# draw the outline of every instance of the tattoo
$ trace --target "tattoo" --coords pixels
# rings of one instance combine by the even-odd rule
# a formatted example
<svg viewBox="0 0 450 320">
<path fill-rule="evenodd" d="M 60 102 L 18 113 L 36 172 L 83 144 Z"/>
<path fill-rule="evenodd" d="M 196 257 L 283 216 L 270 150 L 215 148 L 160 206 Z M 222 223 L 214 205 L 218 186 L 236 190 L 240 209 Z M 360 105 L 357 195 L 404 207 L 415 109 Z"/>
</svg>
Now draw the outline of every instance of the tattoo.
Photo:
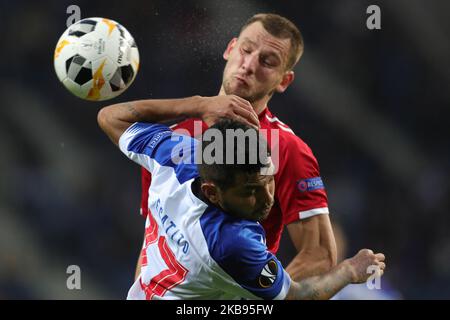
<svg viewBox="0 0 450 320">
<path fill-rule="evenodd" d="M 328 299 L 335 295 L 339 291 L 345 286 L 349 283 L 349 281 L 346 276 L 336 270 L 335 270 L 326 274 L 305 279 L 299 282 L 298 285 L 294 291 L 292 298 L 296 299 L 319 300 Z"/>
<path fill-rule="evenodd" d="M 312 300 L 319 300 L 321 296 L 321 294 L 317 288 L 316 289 L 312 289 L 311 296 Z"/>
<path fill-rule="evenodd" d="M 135 109 L 133 103 L 129 102 L 130 103 L 126 103 L 127 108 L 130 113 L 134 116 L 137 121 L 138 119 L 138 121 L 142 119 L 142 115 Z"/>
</svg>

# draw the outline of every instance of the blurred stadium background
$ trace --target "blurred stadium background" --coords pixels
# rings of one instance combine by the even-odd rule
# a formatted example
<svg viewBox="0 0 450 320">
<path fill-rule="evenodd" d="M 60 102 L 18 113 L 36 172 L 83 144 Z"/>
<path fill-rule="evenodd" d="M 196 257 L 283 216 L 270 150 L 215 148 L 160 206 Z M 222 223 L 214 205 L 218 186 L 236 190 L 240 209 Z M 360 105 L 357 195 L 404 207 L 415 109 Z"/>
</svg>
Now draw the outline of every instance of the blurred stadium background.
<svg viewBox="0 0 450 320">
<path fill-rule="evenodd" d="M 285 15 L 300 26 L 306 42 L 305 54 L 296 69 L 297 79 L 285 94 L 274 97 L 270 105 L 273 112 L 310 145 L 318 159 L 329 197 L 332 221 L 339 224 L 347 257 L 365 246 L 387 254 L 388 267 L 379 297 L 413 299 L 450 298 L 449 132 L 450 70 L 450 2 L 417 0 L 373 1 L 359 0 L 319 1 L 184 0 L 180 1 L 53 1 L 0 1 L 2 28 L 0 71 L 0 235 L 0 299 L 123 299 L 130 285 L 143 235 L 143 221 L 139 216 L 140 168 L 128 161 L 109 141 L 96 125 L 96 112 L 106 103 L 92 103 L 75 98 L 58 81 L 53 69 L 53 52 L 59 37 L 66 28 L 67 7 L 73 3 L 81 7 L 81 18 L 96 16 L 111 18 L 123 24 L 135 38 L 140 52 L 141 66 L 135 81 L 125 94 L 110 103 L 142 98 L 171 98 L 195 95 L 216 95 L 220 84 L 224 62 L 221 57 L 224 48 L 248 17 L 259 12 L 273 12 Z M 371 3 L 381 6 L 382 30 L 371 31 L 366 28 L 366 9 Z M 81 290 L 68 290 L 66 269 L 70 264 L 81 267 Z M 294 254 L 288 237 L 284 236 L 279 256 L 286 264 Z"/>
</svg>

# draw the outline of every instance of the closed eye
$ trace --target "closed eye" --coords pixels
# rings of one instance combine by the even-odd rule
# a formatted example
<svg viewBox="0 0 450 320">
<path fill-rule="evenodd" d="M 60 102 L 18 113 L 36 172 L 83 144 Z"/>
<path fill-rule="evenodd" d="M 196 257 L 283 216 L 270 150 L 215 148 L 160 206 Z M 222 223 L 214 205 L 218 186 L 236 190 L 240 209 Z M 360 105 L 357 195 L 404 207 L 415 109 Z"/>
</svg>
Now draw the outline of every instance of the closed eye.
<svg viewBox="0 0 450 320">
<path fill-rule="evenodd" d="M 262 57 L 261 59 L 261 63 L 266 66 L 271 67 L 276 67 L 278 64 L 277 60 L 272 58 L 268 58 Z"/>
</svg>

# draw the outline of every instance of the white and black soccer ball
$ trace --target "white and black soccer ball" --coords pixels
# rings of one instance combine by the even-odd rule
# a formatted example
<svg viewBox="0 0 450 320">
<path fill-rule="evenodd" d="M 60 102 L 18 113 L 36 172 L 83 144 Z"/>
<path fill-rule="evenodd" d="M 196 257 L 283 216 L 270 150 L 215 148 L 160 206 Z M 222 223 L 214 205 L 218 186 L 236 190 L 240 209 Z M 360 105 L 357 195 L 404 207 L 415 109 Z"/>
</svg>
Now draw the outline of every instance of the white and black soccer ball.
<svg viewBox="0 0 450 320">
<path fill-rule="evenodd" d="M 57 44 L 54 55 L 54 65 L 57 76 L 67 89 L 75 95 L 86 100 L 98 101 L 111 99 L 123 93 L 131 84 L 135 78 L 139 67 L 139 52 L 133 37 L 123 26 L 113 20 L 102 18 L 87 18 L 77 22 L 69 27 L 60 38 Z"/>
</svg>

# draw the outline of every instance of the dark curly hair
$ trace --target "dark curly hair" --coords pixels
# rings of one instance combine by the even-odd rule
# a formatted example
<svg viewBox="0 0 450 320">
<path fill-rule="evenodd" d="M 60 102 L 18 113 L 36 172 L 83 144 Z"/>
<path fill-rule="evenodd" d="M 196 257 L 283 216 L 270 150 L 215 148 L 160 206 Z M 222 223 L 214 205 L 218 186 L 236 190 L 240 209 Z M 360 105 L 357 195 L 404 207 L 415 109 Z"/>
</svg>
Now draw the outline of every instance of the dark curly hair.
<svg viewBox="0 0 450 320">
<path fill-rule="evenodd" d="M 213 182 L 220 188 L 224 190 L 233 185 L 234 185 L 236 174 L 240 173 L 249 174 L 253 174 L 268 166 L 269 162 L 270 150 L 264 137 L 255 129 L 241 122 L 223 118 L 211 127 L 202 135 L 201 152 L 197 152 L 197 159 L 196 161 L 202 181 L 209 181 Z"/>
</svg>

